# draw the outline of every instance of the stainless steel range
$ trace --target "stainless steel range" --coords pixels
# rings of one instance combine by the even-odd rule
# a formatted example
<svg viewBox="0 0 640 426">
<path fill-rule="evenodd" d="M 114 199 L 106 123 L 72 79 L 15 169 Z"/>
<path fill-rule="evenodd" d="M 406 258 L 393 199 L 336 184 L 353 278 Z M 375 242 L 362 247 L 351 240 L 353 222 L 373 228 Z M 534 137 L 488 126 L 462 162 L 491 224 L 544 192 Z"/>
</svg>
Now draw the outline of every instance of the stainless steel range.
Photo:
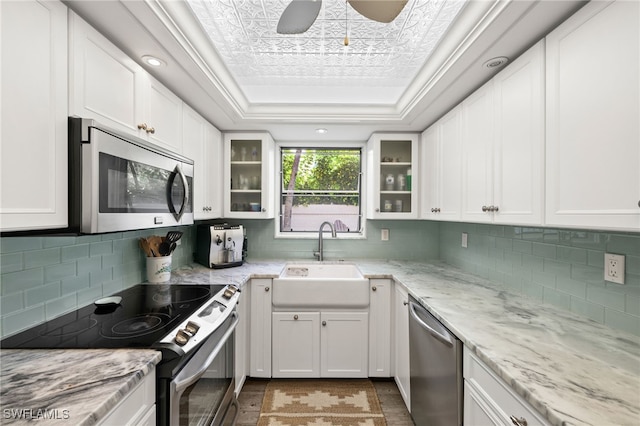
<svg viewBox="0 0 640 426">
<path fill-rule="evenodd" d="M 195 424 L 232 425 L 237 415 L 238 408 L 234 393 L 234 331 L 238 321 L 235 309 L 239 295 L 235 286 L 183 284 L 178 285 L 140 284 L 100 300 L 95 303 L 7 338 L 0 342 L 2 348 L 26 349 L 31 348 L 49 349 L 70 348 L 150 348 L 162 351 L 162 361 L 157 365 L 156 382 L 157 424 L 174 426 Z"/>
</svg>

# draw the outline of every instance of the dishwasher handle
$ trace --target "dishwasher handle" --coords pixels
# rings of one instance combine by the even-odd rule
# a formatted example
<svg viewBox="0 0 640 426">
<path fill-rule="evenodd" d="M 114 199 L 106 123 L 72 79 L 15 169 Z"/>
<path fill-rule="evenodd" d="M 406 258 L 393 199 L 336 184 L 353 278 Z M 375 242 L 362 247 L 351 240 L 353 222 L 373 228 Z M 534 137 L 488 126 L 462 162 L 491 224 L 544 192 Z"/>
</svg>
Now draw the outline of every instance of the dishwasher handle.
<svg viewBox="0 0 640 426">
<path fill-rule="evenodd" d="M 421 306 L 417 304 L 410 300 L 409 305 L 409 310 L 412 317 L 419 325 L 435 338 L 442 343 L 449 347 L 453 347 L 453 340 L 450 334 L 441 326 L 436 328 L 443 328 L 442 333 L 437 331 L 420 317 L 419 313 L 421 313 L 428 318 L 431 316 L 427 310 Z"/>
</svg>

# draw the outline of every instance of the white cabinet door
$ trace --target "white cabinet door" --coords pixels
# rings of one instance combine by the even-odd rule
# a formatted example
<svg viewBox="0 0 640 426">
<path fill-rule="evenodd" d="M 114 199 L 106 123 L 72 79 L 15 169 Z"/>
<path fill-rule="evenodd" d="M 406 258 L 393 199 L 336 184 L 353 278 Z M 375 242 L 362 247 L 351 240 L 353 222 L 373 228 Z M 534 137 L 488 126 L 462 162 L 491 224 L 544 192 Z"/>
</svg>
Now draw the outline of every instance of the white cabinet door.
<svg viewBox="0 0 640 426">
<path fill-rule="evenodd" d="M 494 101 L 495 106 L 493 140 L 493 200 L 491 204 L 498 209 L 493 214 L 493 222 L 500 223 L 541 225 L 543 221 L 544 191 L 544 89 L 544 41 L 540 41 L 493 78 Z"/>
<path fill-rule="evenodd" d="M 423 155 L 423 162 L 427 165 L 427 169 L 421 173 L 425 176 L 423 183 L 425 189 L 423 197 L 425 201 L 422 205 L 422 217 L 428 219 L 454 221 L 460 220 L 461 210 L 462 171 L 461 130 L 461 108 L 459 105 L 423 133 L 424 146 Z"/>
<path fill-rule="evenodd" d="M 148 84 L 146 73 L 141 67 L 75 13 L 69 12 L 69 35 L 70 56 L 69 79 L 69 114 L 85 118 L 91 118 L 106 126 L 133 134 L 139 134 L 138 124 L 142 124 L 144 119 L 144 104 L 145 89 Z"/>
<path fill-rule="evenodd" d="M 137 384 L 135 388 L 128 393 L 102 420 L 97 423 L 100 426 L 128 426 L 148 424 L 150 419 L 150 413 L 155 413 L 156 386 L 155 370 L 142 378 L 141 382 Z"/>
<path fill-rule="evenodd" d="M 234 218 L 263 219 L 275 217 L 274 199 L 275 181 L 274 169 L 275 163 L 275 147 L 272 137 L 267 133 L 232 133 L 224 135 L 224 217 Z"/>
<path fill-rule="evenodd" d="M 437 220 L 438 214 L 436 208 L 439 202 L 438 197 L 438 146 L 440 126 L 436 123 L 423 132 L 421 136 L 420 152 L 421 164 L 422 169 L 420 175 L 421 183 L 420 200 L 421 218 Z"/>
<path fill-rule="evenodd" d="M 247 368 L 248 363 L 247 357 L 249 344 L 248 340 L 249 320 L 249 304 L 251 289 L 251 285 L 244 285 L 236 306 L 239 321 L 234 334 L 234 363 L 235 391 L 236 397 L 240 394 L 246 378 L 248 369 Z"/>
<path fill-rule="evenodd" d="M 391 310 L 392 304 L 391 300 L 392 282 L 390 279 L 370 279 L 370 291 L 369 338 L 369 377 L 391 377 Z"/>
<path fill-rule="evenodd" d="M 546 194 L 546 210 L 545 221 L 547 225 L 558 226 L 639 231 L 640 227 L 640 110 L 640 80 L 637 67 L 640 62 L 640 3 L 636 1 L 616 1 L 612 2 L 590 2 L 547 36 L 546 67 L 547 71 Z"/>
<path fill-rule="evenodd" d="M 368 377 L 368 355 L 369 351 L 368 338 L 368 312 L 321 312 L 320 359 L 321 377 Z"/>
<path fill-rule="evenodd" d="M 145 86 L 145 112 L 143 118 L 147 126 L 147 130 L 141 129 L 139 135 L 148 138 L 151 142 L 177 153 L 183 153 L 183 147 L 182 131 L 183 121 L 183 101 L 159 82 L 152 77 L 147 75 L 148 82 Z"/>
<path fill-rule="evenodd" d="M 250 345 L 249 349 L 250 359 L 250 375 L 253 377 L 260 377 L 267 378 L 271 377 L 271 344 L 272 340 L 271 329 L 271 324 L 272 318 L 271 311 L 272 301 L 271 294 L 272 279 L 251 279 L 251 298 L 250 320 Z"/>
<path fill-rule="evenodd" d="M 409 326 L 408 295 L 407 291 L 400 285 L 396 283 L 394 295 L 394 357 L 394 378 L 403 399 L 408 410 L 411 411 L 410 400 L 410 379 Z"/>
<path fill-rule="evenodd" d="M 1 62 L 0 170 L 1 191 L 0 220 L 1 231 L 11 231 L 67 227 L 68 218 L 67 194 L 67 9 L 62 3 L 54 1 L 34 1 L 4 2 L 0 3 Z"/>
<path fill-rule="evenodd" d="M 320 377 L 320 312 L 273 312 L 273 377 L 289 377 L 293 378 L 310 377 Z"/>
<path fill-rule="evenodd" d="M 482 426 L 494 424 L 507 426 L 517 424 L 513 419 L 519 420 L 521 425 L 538 426 L 548 426 L 549 424 L 533 407 L 517 394 L 500 378 L 493 373 L 488 366 L 481 361 L 465 346 L 463 350 L 464 402 L 464 414 L 465 424 Z"/>
<path fill-rule="evenodd" d="M 183 154 L 194 161 L 194 179 L 193 198 L 194 219 L 203 220 L 221 217 L 222 207 L 221 192 L 222 188 L 221 179 L 222 175 L 221 166 L 221 133 L 185 103 L 183 107 L 183 132 L 182 136 L 183 144 Z"/>
<path fill-rule="evenodd" d="M 476 222 L 489 222 L 493 217 L 487 213 L 487 207 L 492 205 L 493 196 L 493 81 L 489 81 L 465 100 L 462 104 L 462 206 L 461 214 L 462 220 Z"/>
<path fill-rule="evenodd" d="M 368 142 L 369 162 L 369 174 L 374 177 L 367 182 L 369 198 L 367 212 L 367 217 L 371 219 L 414 219 L 418 217 L 418 196 L 419 191 L 418 172 L 419 168 L 418 159 L 419 134 L 381 134 L 375 133 L 370 138 Z"/>
</svg>

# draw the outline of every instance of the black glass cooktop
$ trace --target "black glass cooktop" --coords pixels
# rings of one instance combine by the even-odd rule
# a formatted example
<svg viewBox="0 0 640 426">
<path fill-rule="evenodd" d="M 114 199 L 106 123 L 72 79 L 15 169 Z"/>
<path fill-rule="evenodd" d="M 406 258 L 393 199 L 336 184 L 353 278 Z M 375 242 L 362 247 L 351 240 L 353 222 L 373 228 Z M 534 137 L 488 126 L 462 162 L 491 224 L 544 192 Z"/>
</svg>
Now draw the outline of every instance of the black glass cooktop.
<svg viewBox="0 0 640 426">
<path fill-rule="evenodd" d="M 147 348 L 164 337 L 224 287 L 223 285 L 184 285 L 141 284 L 114 294 L 122 298 L 119 304 L 99 306 L 92 304 L 2 340 L 0 346 L 5 349 L 16 348 L 39 348 L 43 349 L 68 348 Z"/>
</svg>

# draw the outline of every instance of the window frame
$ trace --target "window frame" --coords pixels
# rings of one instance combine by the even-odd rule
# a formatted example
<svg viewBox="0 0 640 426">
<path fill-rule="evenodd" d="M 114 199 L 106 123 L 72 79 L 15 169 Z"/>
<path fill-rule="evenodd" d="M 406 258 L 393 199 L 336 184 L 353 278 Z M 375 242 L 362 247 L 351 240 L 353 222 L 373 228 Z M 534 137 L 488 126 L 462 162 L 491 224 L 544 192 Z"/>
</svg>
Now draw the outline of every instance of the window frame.
<svg viewBox="0 0 640 426">
<path fill-rule="evenodd" d="M 339 233 L 337 239 L 366 239 L 366 217 L 367 173 L 366 174 L 368 149 L 367 151 L 367 142 L 330 141 L 310 142 L 276 142 L 275 146 L 276 152 L 276 191 L 274 191 L 275 205 L 276 207 L 274 225 L 274 237 L 277 239 L 301 239 L 318 240 L 318 232 L 283 232 L 280 230 L 281 222 L 282 176 L 282 165 L 281 150 L 284 149 L 306 148 L 310 149 L 314 148 L 339 149 L 360 149 L 361 154 L 360 203 L 361 226 L 359 232 Z M 328 228 L 325 228 L 325 232 L 329 232 Z"/>
</svg>

